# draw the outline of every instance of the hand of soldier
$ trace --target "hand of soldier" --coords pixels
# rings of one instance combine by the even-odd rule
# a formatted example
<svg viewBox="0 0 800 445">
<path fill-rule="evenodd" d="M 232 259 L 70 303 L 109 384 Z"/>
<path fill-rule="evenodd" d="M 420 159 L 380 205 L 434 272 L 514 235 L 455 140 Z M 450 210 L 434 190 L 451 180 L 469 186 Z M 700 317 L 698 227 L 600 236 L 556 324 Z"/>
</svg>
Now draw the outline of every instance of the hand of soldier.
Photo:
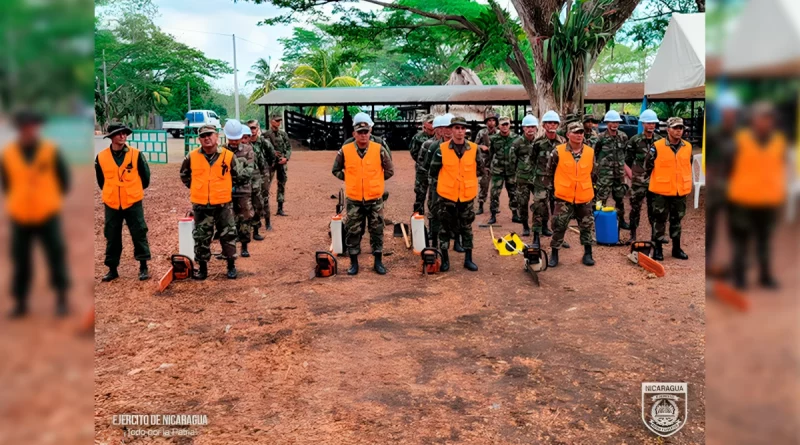
<svg viewBox="0 0 800 445">
<path fill-rule="evenodd" d="M 287 163 L 288 161 L 289 160 L 283 157 L 282 156 L 278 162 L 279 164 L 283 165 Z"/>
<path fill-rule="evenodd" d="M 632 171 L 629 166 L 626 165 L 624 166 L 625 170 L 625 175 L 628 179 L 632 179 Z"/>
<path fill-rule="evenodd" d="M 478 147 L 483 151 L 489 151 L 489 147 L 484 145 L 479 145 Z"/>
</svg>

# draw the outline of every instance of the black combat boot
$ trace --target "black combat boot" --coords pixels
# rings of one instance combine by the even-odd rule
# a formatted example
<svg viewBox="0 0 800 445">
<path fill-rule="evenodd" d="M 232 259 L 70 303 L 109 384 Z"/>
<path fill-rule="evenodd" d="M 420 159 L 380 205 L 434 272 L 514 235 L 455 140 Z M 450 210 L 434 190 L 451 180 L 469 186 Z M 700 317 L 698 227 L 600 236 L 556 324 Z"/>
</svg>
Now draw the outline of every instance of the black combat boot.
<svg viewBox="0 0 800 445">
<path fill-rule="evenodd" d="M 465 268 L 471 271 L 476 271 L 478 270 L 478 266 L 472 261 L 472 249 L 466 249 L 465 251 L 464 268 Z"/>
<path fill-rule="evenodd" d="M 238 273 L 235 266 L 235 259 L 233 258 L 228 258 L 227 261 L 227 278 L 229 279 L 233 279 L 237 278 L 238 274 Z"/>
<path fill-rule="evenodd" d="M 441 251 L 442 259 L 440 269 L 440 271 L 444 272 L 448 271 L 450 267 L 448 250 L 446 249 L 442 249 Z"/>
<path fill-rule="evenodd" d="M 373 254 L 374 258 L 374 265 L 373 267 L 374 271 L 381 275 L 385 275 L 387 271 L 386 270 L 386 269 L 382 263 L 382 254 L 381 252 L 377 252 Z"/>
<path fill-rule="evenodd" d="M 347 274 L 350 275 L 355 275 L 359 273 L 358 255 L 354 254 L 350 254 L 350 261 L 351 265 L 349 269 L 348 267 Z"/>
<path fill-rule="evenodd" d="M 632 226 L 630 230 L 630 236 L 628 241 L 627 244 L 631 244 L 636 241 L 637 229 L 637 227 L 633 226 Z"/>
<path fill-rule="evenodd" d="M 664 260 L 662 243 L 660 241 L 656 241 L 654 249 L 653 258 L 654 260 L 658 261 L 662 261 Z"/>
<path fill-rule="evenodd" d="M 680 236 L 678 236 L 674 238 L 673 237 L 672 256 L 676 258 L 683 260 L 688 260 L 689 258 L 687 254 L 681 249 L 680 242 Z"/>
<path fill-rule="evenodd" d="M 530 228 L 527 222 L 523 222 L 522 225 L 523 225 L 523 229 L 522 236 L 525 237 L 530 236 Z"/>
<path fill-rule="evenodd" d="M 102 278 L 102 282 L 109 282 L 119 278 L 119 275 L 116 266 L 110 266 L 108 271 Z"/>
<path fill-rule="evenodd" d="M 192 277 L 194 280 L 198 280 L 201 281 L 206 279 L 208 275 L 207 266 L 207 262 L 205 261 L 199 261 L 198 264 L 199 266 L 199 270 L 194 273 Z"/>
<path fill-rule="evenodd" d="M 28 309 L 27 302 L 24 300 L 16 299 L 14 307 L 8 314 L 8 319 L 19 319 L 25 317 L 28 313 Z"/>
<path fill-rule="evenodd" d="M 491 212 L 491 216 L 489 220 L 488 220 L 486 224 L 493 225 L 491 224 L 496 224 L 496 212 Z"/>
<path fill-rule="evenodd" d="M 565 249 L 570 249 L 571 247 L 571 245 L 565 240 L 564 240 L 561 247 Z"/>
<path fill-rule="evenodd" d="M 532 247 L 539 249 L 541 248 L 540 238 L 540 234 L 538 232 L 534 232 L 533 237 Z"/>
<path fill-rule="evenodd" d="M 454 251 L 458 252 L 459 253 L 464 253 L 465 251 L 461 243 L 461 235 L 457 235 L 453 237 L 454 239 Z"/>
<path fill-rule="evenodd" d="M 590 245 L 585 245 L 584 248 L 585 251 L 582 259 L 582 263 L 587 266 L 592 266 L 596 263 L 595 262 L 592 256 L 592 246 Z"/>
<path fill-rule="evenodd" d="M 57 295 L 56 308 L 55 313 L 57 317 L 64 317 L 69 314 L 69 310 L 67 300 L 66 291 L 60 290 Z"/>
<path fill-rule="evenodd" d="M 248 250 L 248 243 L 244 242 L 242 242 L 241 245 L 241 251 L 240 256 L 245 258 L 250 257 L 250 254 Z"/>
<path fill-rule="evenodd" d="M 558 256 L 558 249 L 553 248 L 552 250 L 551 248 L 551 252 L 548 263 L 548 268 L 553 268 L 557 266 L 559 261 Z"/>
<path fill-rule="evenodd" d="M 259 233 L 259 227 L 253 227 L 253 239 L 257 241 L 261 241 L 265 239 L 265 237 Z"/>
<path fill-rule="evenodd" d="M 543 223 L 542 230 L 542 235 L 546 237 L 549 237 L 553 235 L 553 232 L 549 229 L 547 220 L 546 219 Z"/>
<path fill-rule="evenodd" d="M 140 281 L 144 281 L 149 279 L 150 277 L 148 268 L 147 263 L 147 261 L 140 261 L 139 275 L 138 277 Z"/>
<path fill-rule="evenodd" d="M 512 218 L 512 222 L 515 223 L 522 223 L 522 220 L 517 213 L 518 212 L 511 212 L 513 213 Z"/>
<path fill-rule="evenodd" d="M 763 287 L 769 289 L 778 289 L 779 285 L 773 276 L 771 272 L 771 268 L 768 261 L 760 261 L 760 267 L 759 284 Z"/>
<path fill-rule="evenodd" d="M 479 202 L 478 209 L 476 212 L 476 215 L 480 215 L 484 213 L 484 204 L 483 202 Z"/>
<path fill-rule="evenodd" d="M 278 208 L 276 214 L 278 216 L 287 216 L 283 209 L 283 202 L 279 202 L 278 204 Z"/>
<path fill-rule="evenodd" d="M 630 230 L 630 225 L 625 221 L 624 217 L 620 217 L 619 220 L 619 229 L 626 230 Z"/>
<path fill-rule="evenodd" d="M 273 229 L 271 225 L 270 216 L 268 213 L 267 214 L 265 217 L 265 231 L 272 231 Z"/>
</svg>

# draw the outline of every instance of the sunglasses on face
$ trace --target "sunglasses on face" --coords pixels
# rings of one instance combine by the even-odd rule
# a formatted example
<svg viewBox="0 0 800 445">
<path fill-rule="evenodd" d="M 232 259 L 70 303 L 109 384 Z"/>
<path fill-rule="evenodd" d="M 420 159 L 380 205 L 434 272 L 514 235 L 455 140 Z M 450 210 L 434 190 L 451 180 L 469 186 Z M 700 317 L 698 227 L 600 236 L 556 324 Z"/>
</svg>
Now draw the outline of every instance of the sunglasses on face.
<svg viewBox="0 0 800 445">
<path fill-rule="evenodd" d="M 671 129 L 678 130 L 684 130 L 684 126 L 680 125 L 681 126 L 675 126 L 671 127 Z"/>
<path fill-rule="evenodd" d="M 211 138 L 210 137 L 214 134 L 212 133 L 207 133 L 199 135 L 199 139 Z"/>
<path fill-rule="evenodd" d="M 357 134 L 365 135 L 363 134 L 368 134 L 369 132 L 369 130 L 359 130 L 358 129 Z"/>
<path fill-rule="evenodd" d="M 258 129 L 258 127 L 248 127 L 253 131 L 257 131 Z"/>
<path fill-rule="evenodd" d="M 510 126 L 510 123 L 502 123 L 504 124 L 500 124 L 500 126 Z"/>
<path fill-rule="evenodd" d="M 577 134 L 584 135 L 585 133 L 585 131 L 583 130 L 577 130 L 572 132 L 573 134 Z"/>
</svg>

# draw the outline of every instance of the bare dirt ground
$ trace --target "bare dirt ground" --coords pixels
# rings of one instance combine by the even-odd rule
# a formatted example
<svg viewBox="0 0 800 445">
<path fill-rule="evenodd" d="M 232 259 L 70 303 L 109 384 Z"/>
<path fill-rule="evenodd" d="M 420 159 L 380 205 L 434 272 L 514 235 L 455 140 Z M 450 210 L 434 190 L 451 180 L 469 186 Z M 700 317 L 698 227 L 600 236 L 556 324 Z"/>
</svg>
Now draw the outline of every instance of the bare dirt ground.
<svg viewBox="0 0 800 445">
<path fill-rule="evenodd" d="M 155 294 L 156 279 L 140 284 L 127 235 L 121 270 L 122 278 L 110 284 L 98 282 L 103 272 L 102 204 L 95 190 L 95 292 L 97 308 L 95 372 L 96 443 L 269 444 L 514 444 L 634 444 L 651 443 L 700 444 L 705 442 L 705 367 L 704 208 L 690 210 L 684 222 L 684 242 L 690 261 L 666 259 L 667 277 L 654 280 L 624 257 L 625 248 L 597 247 L 592 269 L 579 264 L 582 253 L 576 233 L 566 233 L 574 248 L 562 251 L 562 265 L 541 274 L 542 288 L 537 288 L 523 271 L 521 257 L 498 257 L 486 229 L 476 229 L 475 259 L 481 270 L 472 274 L 461 267 L 461 254 L 451 253 L 452 271 L 435 276 L 421 277 L 418 258 L 386 229 L 386 277 L 372 273 L 370 256 L 362 253 L 363 272 L 353 278 L 343 274 L 348 261 L 340 260 L 341 275 L 327 279 L 311 279 L 314 251 L 328 248 L 327 227 L 341 183 L 330 174 L 333 152 L 296 152 L 289 164 L 286 217 L 273 217 L 275 230 L 251 246 L 252 258 L 237 261 L 240 279 L 225 280 L 223 261 L 212 261 L 207 282 L 176 282 L 163 294 Z M 189 209 L 188 192 L 179 181 L 177 164 L 152 167 L 154 179 L 144 198 L 154 259 L 151 270 L 160 276 L 168 267 L 167 257 L 178 250 L 177 218 Z M 667 441 L 655 438 L 641 421 L 641 382 L 689 382 L 689 423 Z M 111 425 L 112 414 L 191 413 L 208 415 L 209 422 L 197 436 L 178 439 L 124 437 L 123 429 Z M 407 152 L 395 152 L 396 175 L 390 182 L 386 218 L 407 220 L 413 199 L 413 165 Z M 517 230 L 503 197 L 499 233 Z"/>
</svg>

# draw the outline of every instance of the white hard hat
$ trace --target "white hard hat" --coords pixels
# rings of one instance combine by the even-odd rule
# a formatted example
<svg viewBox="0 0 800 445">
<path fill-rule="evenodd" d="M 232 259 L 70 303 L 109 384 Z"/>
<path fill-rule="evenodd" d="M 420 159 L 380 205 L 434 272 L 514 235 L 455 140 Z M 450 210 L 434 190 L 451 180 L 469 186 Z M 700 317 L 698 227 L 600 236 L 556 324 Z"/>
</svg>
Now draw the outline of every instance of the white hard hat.
<svg viewBox="0 0 800 445">
<path fill-rule="evenodd" d="M 441 117 L 443 126 L 445 127 L 449 127 L 452 119 L 454 116 L 454 115 L 450 113 L 447 113 Z"/>
<path fill-rule="evenodd" d="M 354 116 L 353 121 L 353 125 L 355 126 L 360 123 L 364 123 L 364 122 L 368 123 L 371 128 L 374 124 L 372 120 L 369 115 L 363 112 L 359 112 Z"/>
<path fill-rule="evenodd" d="M 530 126 L 537 126 L 538 128 L 539 123 L 537 118 L 535 116 L 531 115 L 526 115 L 523 119 L 521 124 L 523 127 Z"/>
<path fill-rule="evenodd" d="M 244 125 L 242 130 L 244 135 L 252 136 L 252 132 L 249 127 L 250 126 Z"/>
<path fill-rule="evenodd" d="M 553 122 L 560 123 L 560 118 L 558 114 L 558 113 L 553 110 L 549 110 L 544 114 L 542 118 L 542 122 Z"/>
<path fill-rule="evenodd" d="M 444 116 L 440 115 L 435 117 L 433 123 L 433 128 L 447 127 L 448 126 L 444 121 Z"/>
<path fill-rule="evenodd" d="M 235 119 L 228 119 L 225 124 L 224 129 L 224 134 L 228 140 L 239 140 L 242 138 L 244 130 L 243 126 L 239 120 Z"/>
<path fill-rule="evenodd" d="M 620 115 L 617 111 L 613 110 L 609 110 L 605 115 L 604 117 L 604 121 L 608 123 L 609 122 L 622 122 L 622 119 Z"/>
<path fill-rule="evenodd" d="M 717 101 L 718 106 L 721 110 L 730 109 L 737 110 L 742 106 L 737 96 L 734 92 L 730 91 L 724 91 L 719 97 Z"/>
<path fill-rule="evenodd" d="M 658 123 L 659 121 L 657 115 L 654 111 L 650 109 L 647 109 L 641 113 L 640 118 L 640 122 L 645 123 Z"/>
</svg>

